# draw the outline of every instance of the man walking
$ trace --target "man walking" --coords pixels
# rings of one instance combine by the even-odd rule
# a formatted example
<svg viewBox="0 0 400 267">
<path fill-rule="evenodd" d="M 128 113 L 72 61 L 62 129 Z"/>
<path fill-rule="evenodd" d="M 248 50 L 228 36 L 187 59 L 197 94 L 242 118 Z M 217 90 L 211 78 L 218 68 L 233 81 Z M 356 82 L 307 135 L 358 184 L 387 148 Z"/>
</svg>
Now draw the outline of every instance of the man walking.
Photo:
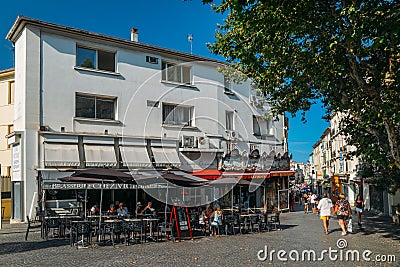
<svg viewBox="0 0 400 267">
<path fill-rule="evenodd" d="M 323 222 L 323 224 L 325 235 L 328 235 L 329 219 L 330 219 L 331 211 L 333 212 L 333 204 L 331 200 L 327 197 L 327 193 L 323 193 L 322 199 L 319 202 L 317 208 L 320 215 L 320 217 Z"/>
</svg>

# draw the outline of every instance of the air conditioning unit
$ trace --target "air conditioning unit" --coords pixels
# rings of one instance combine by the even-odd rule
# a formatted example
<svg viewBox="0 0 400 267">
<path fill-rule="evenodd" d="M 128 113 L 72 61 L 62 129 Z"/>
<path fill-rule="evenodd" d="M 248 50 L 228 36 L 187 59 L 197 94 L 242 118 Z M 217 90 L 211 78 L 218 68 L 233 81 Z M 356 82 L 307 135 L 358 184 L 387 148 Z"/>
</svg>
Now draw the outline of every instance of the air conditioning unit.
<svg viewBox="0 0 400 267">
<path fill-rule="evenodd" d="M 210 147 L 210 145 L 209 138 L 205 137 L 198 137 L 198 148 L 207 149 L 211 148 Z"/>
<path fill-rule="evenodd" d="M 191 148 L 195 147 L 195 137 L 193 136 L 187 136 L 183 135 L 182 137 L 181 144 L 182 147 L 186 147 Z"/>
<path fill-rule="evenodd" d="M 226 130 L 228 140 L 233 140 L 237 139 L 238 135 L 236 131 L 230 130 Z"/>
</svg>

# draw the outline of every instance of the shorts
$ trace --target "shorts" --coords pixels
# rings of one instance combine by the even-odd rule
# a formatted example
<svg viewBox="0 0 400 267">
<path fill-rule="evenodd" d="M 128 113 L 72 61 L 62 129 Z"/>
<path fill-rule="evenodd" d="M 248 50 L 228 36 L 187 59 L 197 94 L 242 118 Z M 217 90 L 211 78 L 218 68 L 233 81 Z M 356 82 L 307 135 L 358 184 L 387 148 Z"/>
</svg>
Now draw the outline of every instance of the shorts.
<svg viewBox="0 0 400 267">
<path fill-rule="evenodd" d="M 323 220 L 329 220 L 330 218 L 330 216 L 320 216 L 320 219 Z"/>
<path fill-rule="evenodd" d="M 363 211 L 363 209 L 361 208 L 356 208 L 355 211 L 358 212 L 362 213 Z"/>
<path fill-rule="evenodd" d="M 314 208 L 316 208 L 316 203 L 314 202 L 315 203 L 311 203 L 311 207 Z"/>
<path fill-rule="evenodd" d="M 347 215 L 337 215 L 338 220 L 339 219 L 346 220 L 350 217 Z"/>
</svg>

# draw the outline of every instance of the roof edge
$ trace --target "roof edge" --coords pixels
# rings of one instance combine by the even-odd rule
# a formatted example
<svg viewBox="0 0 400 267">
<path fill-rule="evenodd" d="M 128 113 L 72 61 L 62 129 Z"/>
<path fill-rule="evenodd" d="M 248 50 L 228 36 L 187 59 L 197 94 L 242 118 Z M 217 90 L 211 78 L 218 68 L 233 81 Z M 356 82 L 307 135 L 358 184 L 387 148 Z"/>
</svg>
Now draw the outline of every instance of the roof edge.
<svg viewBox="0 0 400 267">
<path fill-rule="evenodd" d="M 6 39 L 14 43 L 17 37 L 22 30 L 27 25 L 32 25 L 36 27 L 58 31 L 66 33 L 88 37 L 99 40 L 111 42 L 115 44 L 120 45 L 127 46 L 133 49 L 149 51 L 159 54 L 165 54 L 170 55 L 192 61 L 201 61 L 220 64 L 226 65 L 229 63 L 218 60 L 196 55 L 191 54 L 175 50 L 147 44 L 132 41 L 125 39 L 102 34 L 92 32 L 75 28 L 52 23 L 26 17 L 22 15 L 18 16 L 13 25 L 7 34 Z"/>
</svg>

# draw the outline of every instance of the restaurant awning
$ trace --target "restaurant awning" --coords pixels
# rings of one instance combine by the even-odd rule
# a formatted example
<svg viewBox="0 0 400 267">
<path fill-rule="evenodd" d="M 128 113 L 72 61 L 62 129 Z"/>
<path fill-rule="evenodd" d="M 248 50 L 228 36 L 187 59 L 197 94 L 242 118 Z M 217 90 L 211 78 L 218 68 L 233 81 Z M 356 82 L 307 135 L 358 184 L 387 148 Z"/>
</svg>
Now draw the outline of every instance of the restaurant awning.
<svg viewBox="0 0 400 267">
<path fill-rule="evenodd" d="M 85 144 L 84 147 L 86 163 L 86 166 L 90 167 L 107 166 L 109 167 L 117 165 L 114 146 L 110 145 L 97 145 Z"/>
<path fill-rule="evenodd" d="M 78 150 L 78 144 L 70 144 L 48 143 L 44 143 L 44 165 L 47 167 L 75 167 L 80 165 L 79 155 Z"/>
<path fill-rule="evenodd" d="M 179 166 L 181 163 L 179 158 L 178 153 L 175 147 L 151 147 L 152 151 L 156 164 L 156 166 L 161 166 L 170 165 Z"/>
<path fill-rule="evenodd" d="M 147 150 L 145 146 L 120 146 L 120 151 L 123 162 L 123 165 L 129 167 L 149 167 L 151 166 L 151 162 L 148 155 Z"/>
</svg>

